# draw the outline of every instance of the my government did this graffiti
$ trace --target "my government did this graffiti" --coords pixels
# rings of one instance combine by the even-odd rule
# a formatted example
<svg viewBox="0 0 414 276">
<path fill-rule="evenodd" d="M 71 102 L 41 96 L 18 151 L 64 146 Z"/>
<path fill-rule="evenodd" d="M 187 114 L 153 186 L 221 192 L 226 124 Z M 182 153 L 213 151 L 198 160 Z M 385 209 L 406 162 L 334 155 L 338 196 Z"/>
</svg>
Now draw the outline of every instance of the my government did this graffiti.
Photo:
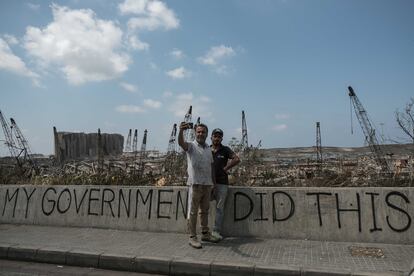
<svg viewBox="0 0 414 276">
<path fill-rule="evenodd" d="M 247 235 L 286 238 L 307 238 L 314 239 L 395 242 L 414 243 L 414 230 L 412 223 L 414 212 L 413 200 L 414 188 L 319 188 L 290 188 L 230 187 L 226 206 L 224 226 L 225 234 L 239 236 Z M 185 232 L 188 203 L 186 187 L 129 187 L 107 186 L 46 186 L 24 185 L 0 185 L 0 223 L 13 223 L 59 225 L 90 227 L 103 227 L 134 230 Z"/>
</svg>

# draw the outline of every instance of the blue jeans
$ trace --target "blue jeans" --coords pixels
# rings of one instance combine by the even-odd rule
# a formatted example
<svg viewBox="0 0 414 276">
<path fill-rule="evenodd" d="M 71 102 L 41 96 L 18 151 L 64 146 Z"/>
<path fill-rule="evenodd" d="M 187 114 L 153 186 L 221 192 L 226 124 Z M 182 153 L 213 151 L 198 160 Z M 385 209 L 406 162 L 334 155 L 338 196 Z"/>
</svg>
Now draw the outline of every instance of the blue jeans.
<svg viewBox="0 0 414 276">
<path fill-rule="evenodd" d="M 216 208 L 215 223 L 213 229 L 213 231 L 215 231 L 220 233 L 221 232 L 224 215 L 224 209 L 227 195 L 228 191 L 228 185 L 218 184 L 216 184 L 215 187 L 214 193 L 214 197 L 216 201 Z"/>
</svg>

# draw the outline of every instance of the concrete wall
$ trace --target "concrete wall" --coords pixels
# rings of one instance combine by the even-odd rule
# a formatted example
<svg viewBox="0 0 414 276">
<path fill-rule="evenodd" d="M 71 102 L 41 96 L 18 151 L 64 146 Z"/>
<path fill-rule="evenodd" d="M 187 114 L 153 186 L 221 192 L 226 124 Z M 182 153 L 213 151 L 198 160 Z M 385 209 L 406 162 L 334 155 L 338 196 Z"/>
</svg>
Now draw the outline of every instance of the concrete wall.
<svg viewBox="0 0 414 276">
<path fill-rule="evenodd" d="M 414 227 L 412 221 L 414 217 L 414 188 L 267 188 L 231 187 L 225 209 L 224 235 L 233 236 L 249 236 L 300 239 L 414 244 Z M 187 197 L 187 187 L 164 187 L 68 186 L 0 185 L 0 223 L 11 223 L 111 228 L 133 230 L 186 232 Z"/>
</svg>

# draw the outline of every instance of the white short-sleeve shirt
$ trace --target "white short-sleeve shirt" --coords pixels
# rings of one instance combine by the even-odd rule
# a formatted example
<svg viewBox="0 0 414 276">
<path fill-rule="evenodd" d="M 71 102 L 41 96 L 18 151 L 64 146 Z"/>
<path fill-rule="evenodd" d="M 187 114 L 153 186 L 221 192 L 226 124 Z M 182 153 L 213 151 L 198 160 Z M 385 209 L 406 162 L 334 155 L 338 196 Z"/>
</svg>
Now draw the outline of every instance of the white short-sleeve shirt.
<svg viewBox="0 0 414 276">
<path fill-rule="evenodd" d="M 187 157 L 187 166 L 188 176 L 187 185 L 191 186 L 191 185 L 195 184 L 204 185 L 213 185 L 212 176 L 212 164 L 214 161 L 211 149 L 207 144 L 201 145 L 196 141 L 188 143 L 188 149 L 186 153 Z"/>
</svg>

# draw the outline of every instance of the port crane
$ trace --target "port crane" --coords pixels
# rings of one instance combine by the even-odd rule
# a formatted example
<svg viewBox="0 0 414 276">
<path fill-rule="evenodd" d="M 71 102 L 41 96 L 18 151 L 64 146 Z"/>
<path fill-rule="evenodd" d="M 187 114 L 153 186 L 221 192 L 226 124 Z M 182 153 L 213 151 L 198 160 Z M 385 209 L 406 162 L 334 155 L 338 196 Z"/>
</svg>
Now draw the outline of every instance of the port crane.
<svg viewBox="0 0 414 276">
<path fill-rule="evenodd" d="M 354 108 L 355 113 L 358 120 L 365 136 L 366 142 L 368 143 L 369 147 L 375 158 L 376 163 L 381 167 L 384 172 L 389 172 L 390 170 L 379 143 L 376 134 L 375 130 L 370 121 L 367 113 L 365 109 L 355 93 L 352 87 L 350 85 L 348 88 L 349 92 L 349 96 L 351 101 Z"/>
</svg>

